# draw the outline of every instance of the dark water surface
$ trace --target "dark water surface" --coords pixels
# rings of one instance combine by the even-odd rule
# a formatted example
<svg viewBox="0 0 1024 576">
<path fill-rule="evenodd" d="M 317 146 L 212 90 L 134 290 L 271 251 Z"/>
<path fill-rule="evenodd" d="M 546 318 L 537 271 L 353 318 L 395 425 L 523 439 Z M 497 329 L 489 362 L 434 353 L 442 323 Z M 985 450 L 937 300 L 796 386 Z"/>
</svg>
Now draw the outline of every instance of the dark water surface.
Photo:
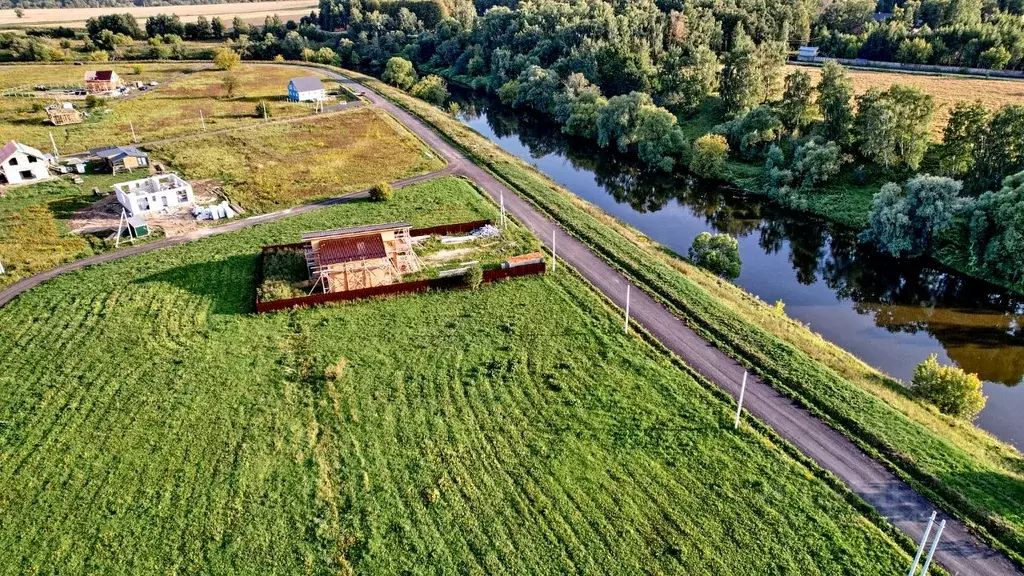
<svg viewBox="0 0 1024 576">
<path fill-rule="evenodd" d="M 914 367 L 933 353 L 944 363 L 953 363 L 985 380 L 986 407 L 975 422 L 1005 441 L 1019 445 L 1024 436 L 1024 386 L 1018 386 L 1024 377 L 1024 298 L 924 260 L 893 259 L 858 244 L 853 231 L 812 216 L 786 211 L 761 198 L 675 176 L 644 170 L 630 159 L 565 138 L 554 124 L 512 111 L 482 96 L 461 92 L 454 97 L 463 106 L 462 120 L 509 152 L 529 162 L 569 190 L 681 254 L 686 253 L 694 237 L 703 231 L 726 232 L 738 238 L 743 270 L 735 283 L 767 302 L 784 301 L 786 313 L 878 369 L 903 380 L 911 379 Z"/>
</svg>

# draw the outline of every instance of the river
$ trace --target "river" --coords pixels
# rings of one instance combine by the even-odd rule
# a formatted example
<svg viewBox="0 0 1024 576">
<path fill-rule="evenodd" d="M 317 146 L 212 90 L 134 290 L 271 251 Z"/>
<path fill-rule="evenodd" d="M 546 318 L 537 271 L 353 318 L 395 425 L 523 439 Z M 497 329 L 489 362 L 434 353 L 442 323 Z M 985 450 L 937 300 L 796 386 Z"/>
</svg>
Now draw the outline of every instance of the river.
<svg viewBox="0 0 1024 576">
<path fill-rule="evenodd" d="M 769 303 L 782 300 L 787 314 L 882 371 L 905 381 L 911 378 L 916 365 L 935 353 L 942 363 L 953 363 L 983 379 L 988 402 L 975 424 L 1017 447 L 1024 441 L 1024 420 L 1017 413 L 1024 405 L 1024 329 L 1024 298 L 982 281 L 973 279 L 924 259 L 893 259 L 857 243 L 854 231 L 813 216 L 787 211 L 760 197 L 689 179 L 646 170 L 628 157 L 564 137 L 552 123 L 506 108 L 491 98 L 460 91 L 452 96 L 463 108 L 459 118 L 510 153 L 528 161 L 564 187 L 678 253 L 685 255 L 694 237 L 703 231 L 726 232 L 738 239 L 743 268 L 735 283 Z"/>
</svg>

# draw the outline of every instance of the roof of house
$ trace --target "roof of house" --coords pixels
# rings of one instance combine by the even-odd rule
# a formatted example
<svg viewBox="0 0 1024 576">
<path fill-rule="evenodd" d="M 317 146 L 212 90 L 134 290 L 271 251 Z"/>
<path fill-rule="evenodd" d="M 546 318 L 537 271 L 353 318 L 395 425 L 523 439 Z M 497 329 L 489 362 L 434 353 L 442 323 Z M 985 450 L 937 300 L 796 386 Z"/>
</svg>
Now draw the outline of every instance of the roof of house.
<svg viewBox="0 0 1024 576">
<path fill-rule="evenodd" d="M 387 258 L 387 253 L 382 238 L 380 234 L 367 234 L 359 236 L 352 236 L 341 238 L 331 238 L 320 242 L 317 246 L 317 259 L 321 266 L 373 259 Z"/>
<path fill-rule="evenodd" d="M 110 161 L 117 161 L 126 157 L 147 158 L 148 156 L 146 153 L 133 146 L 114 146 L 112 147 L 99 148 L 90 150 L 91 154 Z"/>
<path fill-rule="evenodd" d="M 115 73 L 111 70 L 101 70 L 97 71 L 87 71 L 85 77 L 85 81 L 110 81 L 115 77 Z"/>
<path fill-rule="evenodd" d="M 46 155 L 36 149 L 14 141 L 11 141 L 0 150 L 0 164 L 5 162 L 16 153 L 20 152 L 28 155 L 35 156 L 41 159 L 46 158 Z"/>
<path fill-rule="evenodd" d="M 395 223 L 375 224 L 348 228 L 344 228 L 313 232 L 305 233 L 301 236 L 303 241 L 322 238 L 328 238 L 336 236 L 354 235 L 361 234 L 406 228 L 411 228 L 411 224 L 407 222 L 393 222 Z"/>
<path fill-rule="evenodd" d="M 324 88 L 320 78 L 315 76 L 294 78 L 290 80 L 291 87 L 294 87 L 297 92 L 303 92 L 319 90 L 323 90 Z"/>
</svg>

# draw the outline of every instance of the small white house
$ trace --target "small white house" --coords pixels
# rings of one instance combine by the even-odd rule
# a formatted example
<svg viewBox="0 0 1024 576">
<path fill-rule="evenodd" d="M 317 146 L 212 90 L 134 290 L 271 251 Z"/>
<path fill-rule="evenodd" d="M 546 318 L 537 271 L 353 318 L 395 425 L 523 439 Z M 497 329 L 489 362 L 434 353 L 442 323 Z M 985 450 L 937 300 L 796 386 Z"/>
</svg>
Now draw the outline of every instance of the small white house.
<svg viewBox="0 0 1024 576">
<path fill-rule="evenodd" d="M 0 150 L 0 184 L 19 184 L 48 179 L 51 175 L 48 169 L 52 163 L 52 156 L 43 153 L 36 149 L 17 142 L 11 141 Z"/>
<path fill-rule="evenodd" d="M 288 97 L 289 101 L 297 102 L 308 101 L 317 101 L 324 100 L 326 96 L 324 87 L 320 78 L 313 76 L 294 78 L 290 80 L 288 87 Z"/>
<path fill-rule="evenodd" d="M 160 210 L 190 204 L 194 201 L 193 191 L 190 184 L 173 173 L 168 173 L 137 180 L 120 183 L 113 186 L 117 199 L 132 216 L 155 210 Z"/>
<path fill-rule="evenodd" d="M 808 46 L 801 46 L 798 50 L 797 61 L 805 61 L 812 62 L 818 57 L 819 49 L 818 47 Z"/>
</svg>

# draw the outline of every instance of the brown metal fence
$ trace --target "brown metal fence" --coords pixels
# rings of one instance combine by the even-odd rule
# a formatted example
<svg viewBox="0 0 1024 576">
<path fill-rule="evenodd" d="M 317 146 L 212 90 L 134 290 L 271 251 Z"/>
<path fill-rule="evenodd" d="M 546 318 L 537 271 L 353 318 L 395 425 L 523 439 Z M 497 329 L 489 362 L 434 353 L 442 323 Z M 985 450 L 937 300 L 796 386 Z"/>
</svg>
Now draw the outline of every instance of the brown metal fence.
<svg viewBox="0 0 1024 576">
<path fill-rule="evenodd" d="M 258 294 L 256 298 L 256 311 L 262 313 L 283 310 L 298 307 L 319 305 L 374 297 L 423 292 L 431 290 L 442 290 L 462 288 L 466 284 L 461 276 L 415 281 L 341 292 L 311 295 L 310 296 L 264 302 L 260 300 Z M 546 270 L 546 261 L 507 269 L 496 269 L 484 271 L 483 282 L 489 283 L 508 278 L 543 274 Z M 263 265 L 261 256 L 258 268 L 258 285 L 262 284 L 262 273 Z M 264 252 L 277 247 L 265 247 Z"/>
<path fill-rule="evenodd" d="M 410 230 L 410 236 L 446 235 L 467 233 L 487 225 L 493 225 L 493 220 L 482 220 L 449 224 Z"/>
</svg>

